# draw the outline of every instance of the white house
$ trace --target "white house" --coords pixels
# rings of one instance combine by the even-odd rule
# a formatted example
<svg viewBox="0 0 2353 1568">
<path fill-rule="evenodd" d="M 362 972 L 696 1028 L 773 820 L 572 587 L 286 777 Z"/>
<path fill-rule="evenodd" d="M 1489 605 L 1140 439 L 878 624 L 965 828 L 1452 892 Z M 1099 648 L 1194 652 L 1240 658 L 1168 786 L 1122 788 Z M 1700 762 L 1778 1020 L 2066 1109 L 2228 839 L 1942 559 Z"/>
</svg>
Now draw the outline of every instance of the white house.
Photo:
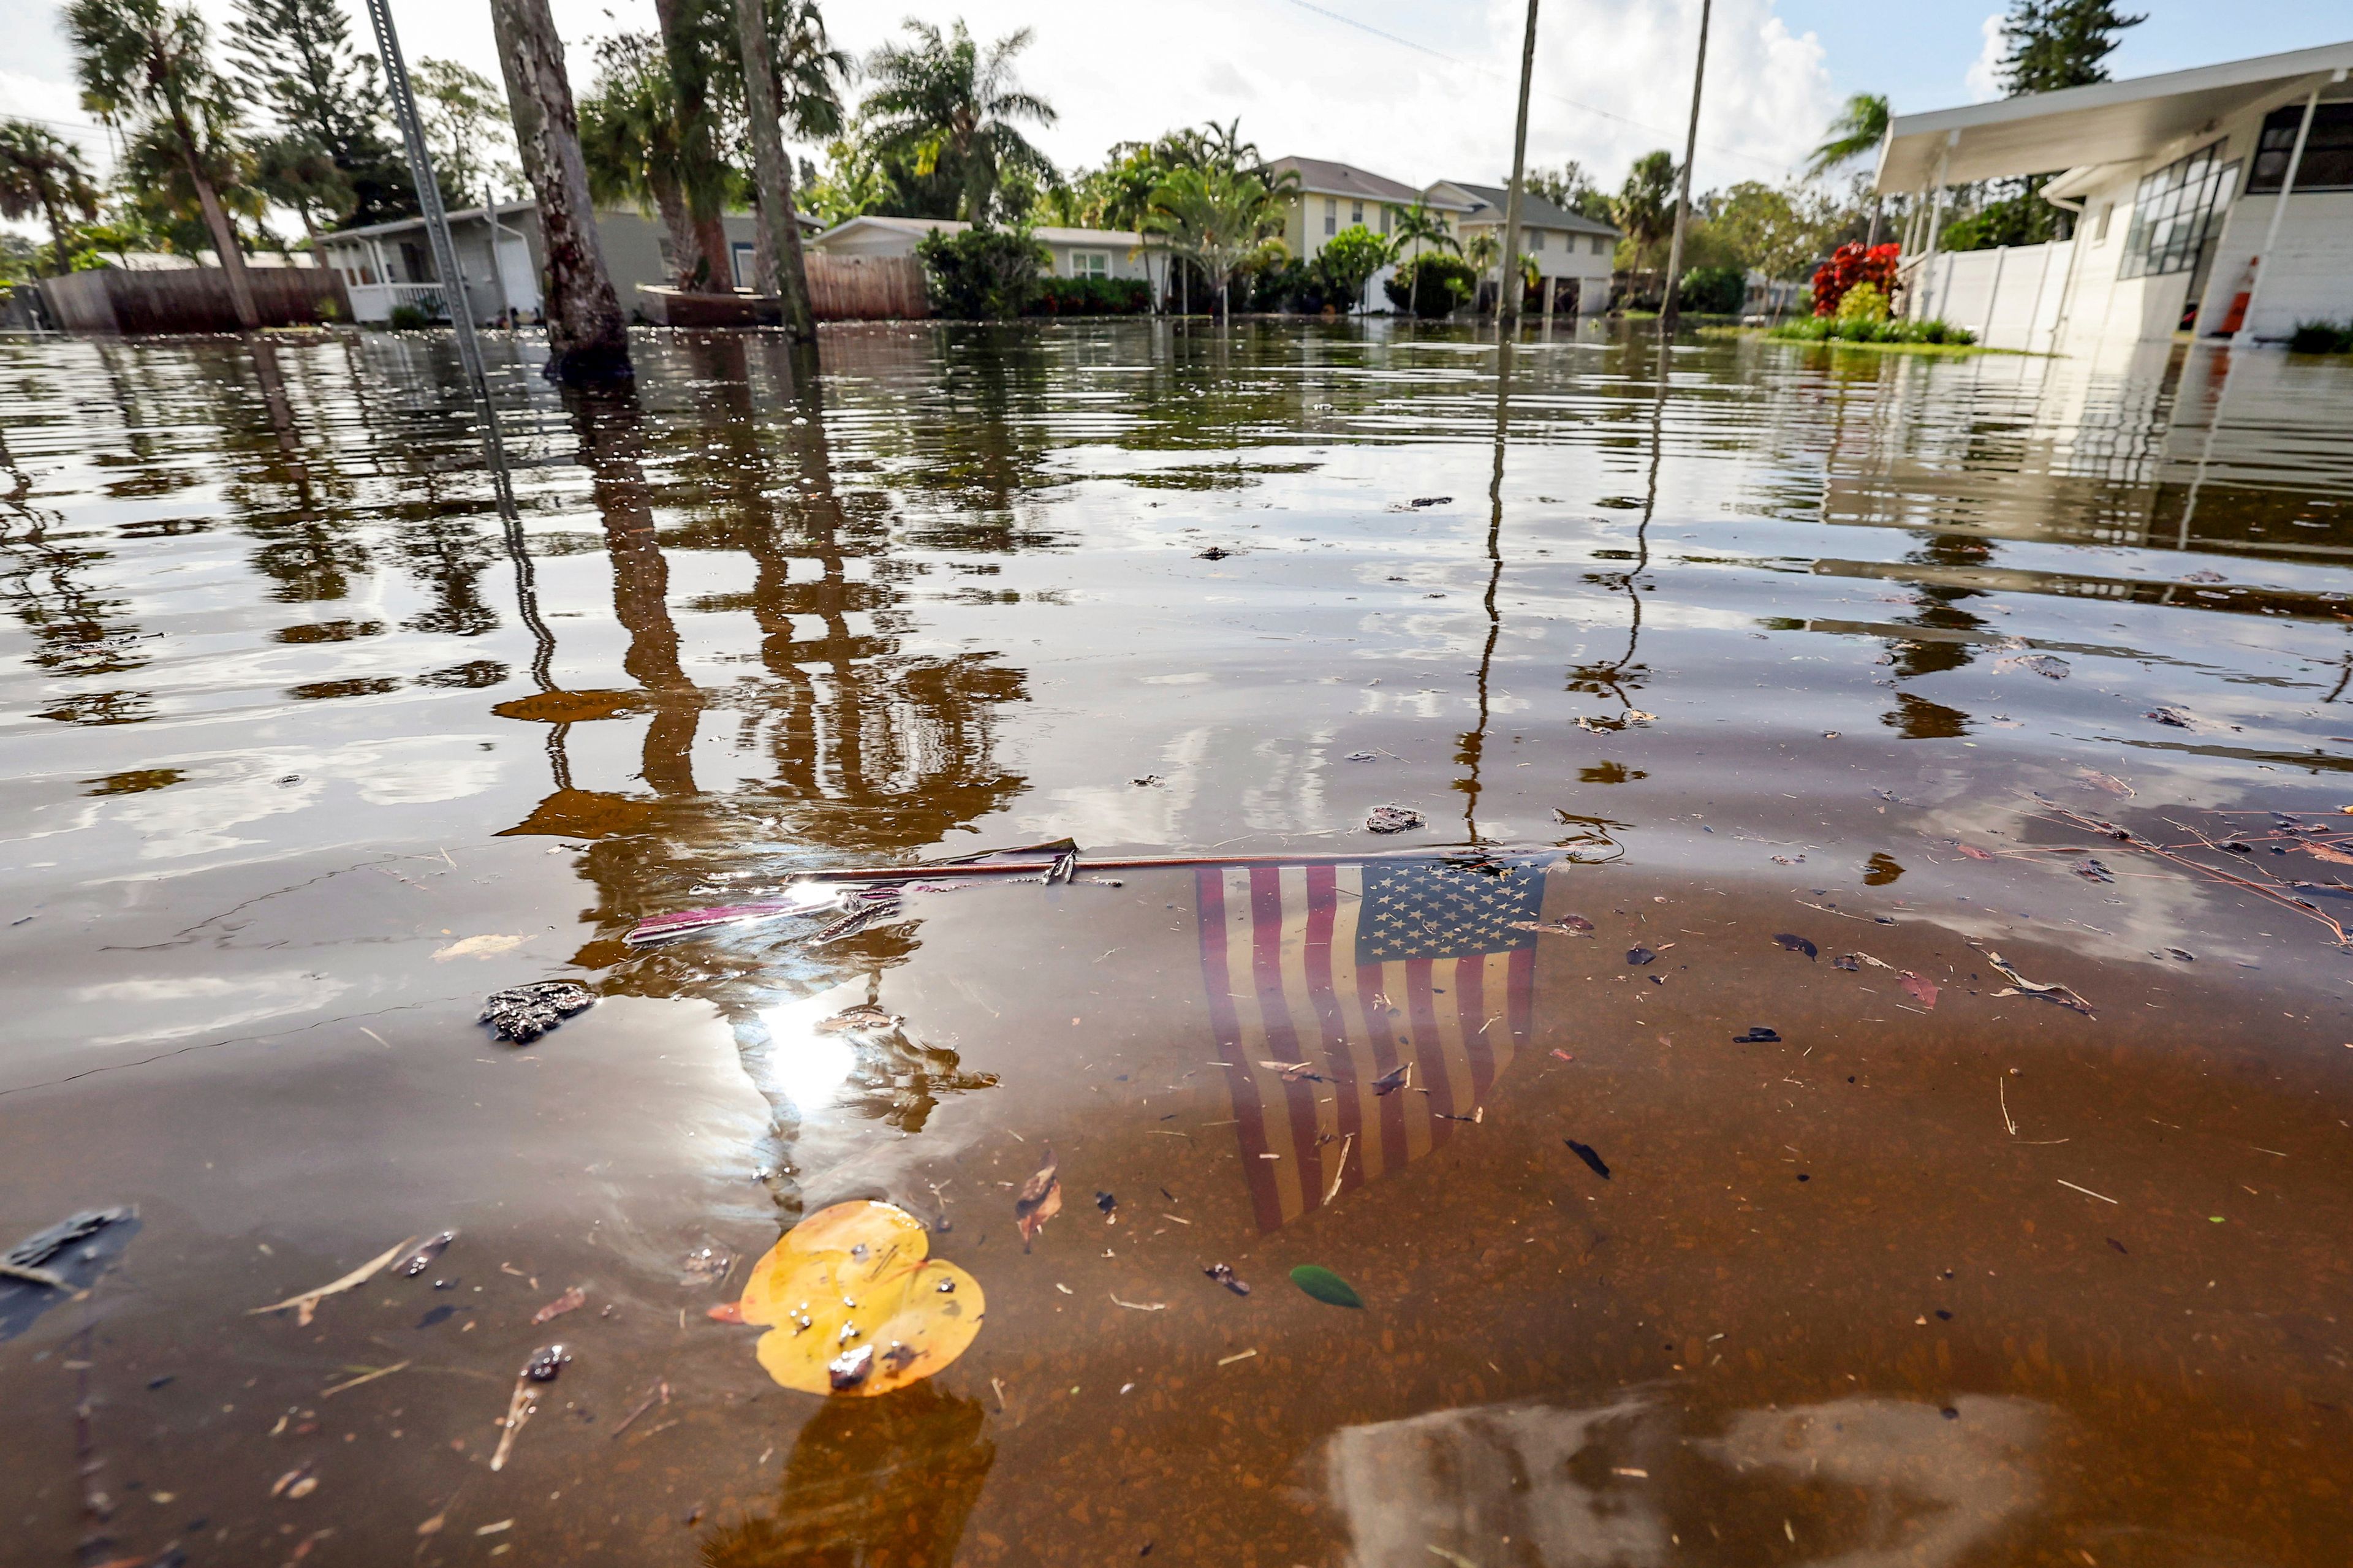
<svg viewBox="0 0 2353 1568">
<path fill-rule="evenodd" d="M 1621 230 L 1567 210 L 1532 191 L 1523 191 L 1521 249 L 1535 261 L 1546 287 L 1523 307 L 1531 313 L 1598 313 L 1607 309 L 1610 295 L 1612 262 Z M 1468 203 L 1456 226 L 1465 240 L 1482 233 L 1492 233 L 1500 244 L 1504 231 L 1508 188 L 1440 180 L 1425 193 L 1429 205 Z"/>
<path fill-rule="evenodd" d="M 1878 191 L 1933 194 L 1936 210 L 1919 259 L 1906 262 L 1907 311 L 1970 327 L 1990 345 L 2077 353 L 2167 339 L 2179 331 L 2259 342 L 2284 341 L 2302 320 L 2353 321 L 2353 42 L 1894 119 L 1880 152 Z M 2040 247 L 1935 254 L 1947 186 L 2057 171 L 2042 195 L 2075 215 L 2073 238 Z"/>
<path fill-rule="evenodd" d="M 527 320 L 541 310 L 543 247 L 535 203 L 521 200 L 448 212 L 447 216 L 468 302 L 477 321 L 493 321 L 507 308 Z M 436 276 L 431 246 L 422 218 L 410 218 L 335 231 L 320 237 L 316 246 L 324 264 L 342 272 L 356 321 L 384 321 L 398 303 L 419 307 L 429 318 L 447 314 L 447 291 Z M 638 286 L 665 286 L 673 275 L 670 242 L 660 221 L 629 209 L 598 209 L 595 216 L 607 269 L 625 310 L 633 307 Z M 754 288 L 757 218 L 747 213 L 727 213 L 721 219 L 733 254 L 733 288 Z M 817 226 L 803 218 L 804 234 Z"/>
<path fill-rule="evenodd" d="M 1147 252 L 1145 236 L 1133 231 L 1113 231 L 1057 226 L 1038 226 L 1029 231 L 1033 238 L 1046 247 L 1052 258 L 1052 272 L 1058 276 L 1160 279 L 1165 272 L 1165 257 L 1158 251 Z M 820 253 L 843 256 L 913 256 L 916 245 L 929 233 L 959 234 L 972 226 L 965 221 L 869 216 L 851 218 L 816 237 L 808 245 Z"/>
</svg>

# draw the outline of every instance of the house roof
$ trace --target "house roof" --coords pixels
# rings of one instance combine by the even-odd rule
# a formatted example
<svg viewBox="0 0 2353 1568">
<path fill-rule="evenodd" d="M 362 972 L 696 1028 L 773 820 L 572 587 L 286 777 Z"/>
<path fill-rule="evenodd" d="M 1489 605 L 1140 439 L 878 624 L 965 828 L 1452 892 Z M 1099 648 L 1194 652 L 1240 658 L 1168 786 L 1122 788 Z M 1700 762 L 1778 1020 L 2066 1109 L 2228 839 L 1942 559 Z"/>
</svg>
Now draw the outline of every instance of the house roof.
<svg viewBox="0 0 2353 1568">
<path fill-rule="evenodd" d="M 2348 42 L 2120 81 L 2107 82 L 1894 119 L 1882 147 L 1875 188 L 1882 193 L 1924 191 L 1943 182 L 1959 184 L 2105 163 L 2140 162 L 2175 142 L 2291 89 L 2303 90 L 2353 66 L 2353 40 Z"/>
<path fill-rule="evenodd" d="M 337 230 L 320 236 L 320 244 L 348 238 L 385 237 L 406 231 L 421 231 L 425 226 L 422 217 L 408 217 Z M 536 214 L 535 203 L 528 199 L 500 203 L 496 210 L 501 219 L 523 214 Z M 485 208 L 478 206 L 448 211 L 446 216 L 452 223 L 481 220 Z"/>
<path fill-rule="evenodd" d="M 425 225 L 422 217 L 411 217 L 336 230 L 318 237 L 322 245 L 347 238 L 385 237 L 404 233 L 421 232 Z M 529 198 L 499 203 L 495 210 L 501 220 L 536 213 L 536 203 Z M 479 205 L 447 211 L 446 217 L 453 224 L 481 221 L 486 208 Z M 804 233 L 822 226 L 818 221 L 803 212 L 797 215 Z M 634 208 L 607 206 L 596 209 L 600 216 L 617 212 L 640 216 Z M 731 216 L 750 216 L 748 212 L 737 210 L 726 214 Z"/>
<path fill-rule="evenodd" d="M 1303 193 L 1375 201 L 1408 207 L 1425 201 L 1425 194 L 1403 184 L 1342 163 L 1287 155 L 1272 161 L 1270 167 L 1277 173 L 1295 173 Z M 1464 204 L 1430 202 L 1430 205 L 1457 211 L 1465 210 Z"/>
<path fill-rule="evenodd" d="M 850 218 L 816 237 L 816 243 L 861 226 L 921 236 L 936 230 L 945 234 L 961 234 L 972 226 L 967 221 L 870 215 Z M 1030 229 L 1034 237 L 1049 244 L 1138 247 L 1144 243 L 1141 234 L 1132 231 L 1113 231 L 1042 225 Z"/>
<path fill-rule="evenodd" d="M 1562 207 L 1536 192 L 1523 190 L 1522 216 L 1523 226 L 1617 237 L 1623 232 L 1612 226 Z M 1451 181 L 1440 182 L 1433 190 L 1442 187 L 1461 193 L 1475 204 L 1461 221 L 1472 224 L 1503 221 L 1508 200 L 1508 188 Z"/>
</svg>

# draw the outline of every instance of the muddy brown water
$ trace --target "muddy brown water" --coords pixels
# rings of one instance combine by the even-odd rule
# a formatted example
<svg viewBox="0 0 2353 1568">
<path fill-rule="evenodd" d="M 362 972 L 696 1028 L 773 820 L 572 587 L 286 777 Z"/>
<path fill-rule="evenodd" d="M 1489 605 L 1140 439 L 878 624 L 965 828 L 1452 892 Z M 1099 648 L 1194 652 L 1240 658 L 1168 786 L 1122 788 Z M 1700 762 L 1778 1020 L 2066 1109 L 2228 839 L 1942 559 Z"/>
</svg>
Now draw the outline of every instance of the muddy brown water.
<svg viewBox="0 0 2353 1568">
<path fill-rule="evenodd" d="M 94 1207 L 135 1208 L 86 1291 L 0 1282 L 1 1558 L 31 1563 L 542 1563 L 2236 1564 L 2340 1563 L 2353 1467 L 2353 1020 L 2338 931 L 2353 883 L 2353 368 L 2166 346 L 2112 362 L 1900 357 L 1588 331 L 1517 347 L 1382 324 L 1185 331 L 1142 324 L 830 329 L 814 368 L 769 341 L 648 335 L 629 395 L 567 399 L 536 379 L 534 346 L 492 342 L 506 473 L 493 479 L 447 343 L 421 336 L 2 345 L 0 1243 Z M 707 1317 L 802 1214 L 870 1196 L 904 1205 L 987 1293 L 985 1327 L 952 1367 L 898 1394 L 828 1401 L 773 1384 L 745 1328 Z M 638 919 L 772 894 L 807 869 L 906 862 L 1070 837 L 1090 856 L 1234 858 L 909 894 L 893 917 L 823 946 L 798 918 L 633 951 Z M 522 1048 L 474 1022 L 487 992 L 549 977 L 586 984 L 601 1004 Z M 262 1308 L 443 1229 L 458 1238 L 418 1277 L 386 1270 L 298 1318 Z M 491 1471 L 517 1372 L 552 1342 L 574 1357 Z M 1014 1193 L 1051 1154 L 1066 1202 L 1025 1250 Z M 1305 1264 L 1336 1272 L 1365 1305 L 1324 1305 L 1290 1279 Z M 860 1035 L 818 1026 L 867 1001 L 902 1021 Z M 1385 804 L 1426 819 L 1393 838 L 1361 827 Z"/>
</svg>

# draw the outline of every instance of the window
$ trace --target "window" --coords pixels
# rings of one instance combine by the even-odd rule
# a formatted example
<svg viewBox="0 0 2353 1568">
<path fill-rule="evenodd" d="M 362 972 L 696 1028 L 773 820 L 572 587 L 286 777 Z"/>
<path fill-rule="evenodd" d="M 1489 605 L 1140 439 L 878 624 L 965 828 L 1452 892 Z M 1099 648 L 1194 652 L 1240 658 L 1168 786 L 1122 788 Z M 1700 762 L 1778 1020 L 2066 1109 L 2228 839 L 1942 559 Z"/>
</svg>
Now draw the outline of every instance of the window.
<svg viewBox="0 0 2353 1568">
<path fill-rule="evenodd" d="M 734 278 L 734 287 L 744 289 L 754 289 L 757 286 L 756 244 L 753 242 L 733 242 L 732 247 L 732 262 Z"/>
<path fill-rule="evenodd" d="M 1328 237 L 1335 234 L 1337 230 L 1337 199 L 1328 197 L 1324 199 L 1324 234 Z"/>
<path fill-rule="evenodd" d="M 2295 179 L 2295 192 L 2353 189 L 2353 103 L 2339 101 L 2317 105 Z M 2264 119 L 2247 188 L 2250 193 L 2277 192 L 2281 187 L 2303 118 L 2303 105 L 2296 104 L 2275 110 Z"/>
<path fill-rule="evenodd" d="M 1385 235 L 1391 233 L 1397 209 L 1385 205 L 1381 212 L 1380 232 Z"/>
<path fill-rule="evenodd" d="M 1546 247 L 1546 231 L 1539 229 L 1531 231 L 1531 249 L 1541 253 Z"/>
<path fill-rule="evenodd" d="M 2216 209 L 2226 204 L 2236 179 L 2238 164 L 2221 165 L 2217 156 L 2222 144 L 2218 142 L 2143 177 L 2137 189 L 2131 222 L 2118 274 L 2121 279 L 2192 270 L 2200 259 Z"/>
<path fill-rule="evenodd" d="M 1351 203 L 1351 225 L 1362 225 L 1364 221 L 1364 205 L 1360 200 Z"/>
<path fill-rule="evenodd" d="M 1076 278 L 1082 277 L 1106 278 L 1110 276 L 1109 253 L 1105 251 L 1072 251 L 1070 255 L 1070 276 Z"/>
<path fill-rule="evenodd" d="M 1609 246 L 1608 236 L 1594 236 L 1591 241 L 1591 253 L 1596 256 L 1601 256 L 1609 253 Z"/>
<path fill-rule="evenodd" d="M 2115 203 L 2103 203 L 2098 210 L 2093 242 L 2096 245 L 2103 245 L 2106 242 L 2115 208 Z"/>
</svg>

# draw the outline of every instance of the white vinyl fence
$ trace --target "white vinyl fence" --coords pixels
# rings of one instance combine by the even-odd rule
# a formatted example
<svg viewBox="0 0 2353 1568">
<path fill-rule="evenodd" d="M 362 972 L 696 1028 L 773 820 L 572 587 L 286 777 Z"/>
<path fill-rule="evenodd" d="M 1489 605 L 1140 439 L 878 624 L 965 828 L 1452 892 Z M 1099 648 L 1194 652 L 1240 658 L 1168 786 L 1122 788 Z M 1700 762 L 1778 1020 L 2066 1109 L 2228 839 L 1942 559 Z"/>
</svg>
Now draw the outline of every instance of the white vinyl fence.
<svg viewBox="0 0 2353 1568">
<path fill-rule="evenodd" d="M 1912 292 L 1905 312 L 1915 319 L 1938 319 L 1970 331 L 1986 346 L 2035 352 L 2053 352 L 2067 289 L 2072 241 L 2034 246 L 1942 253 L 1925 259 L 1905 279 Z"/>
</svg>

